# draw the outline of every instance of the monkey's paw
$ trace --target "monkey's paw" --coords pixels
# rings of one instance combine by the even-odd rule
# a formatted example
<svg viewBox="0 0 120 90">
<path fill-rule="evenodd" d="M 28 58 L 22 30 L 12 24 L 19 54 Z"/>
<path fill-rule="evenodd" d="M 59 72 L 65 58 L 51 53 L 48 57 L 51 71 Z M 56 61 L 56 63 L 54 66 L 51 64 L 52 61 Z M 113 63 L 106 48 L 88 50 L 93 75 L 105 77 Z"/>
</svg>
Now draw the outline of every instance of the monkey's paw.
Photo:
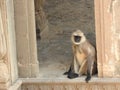
<svg viewBox="0 0 120 90">
<path fill-rule="evenodd" d="M 68 78 L 71 79 L 79 77 L 79 75 L 75 73 L 70 73 L 69 75 L 68 73 Z"/>
<path fill-rule="evenodd" d="M 85 80 L 86 82 L 87 84 L 88 82 L 91 78 L 91 76 L 87 76 Z"/>
</svg>

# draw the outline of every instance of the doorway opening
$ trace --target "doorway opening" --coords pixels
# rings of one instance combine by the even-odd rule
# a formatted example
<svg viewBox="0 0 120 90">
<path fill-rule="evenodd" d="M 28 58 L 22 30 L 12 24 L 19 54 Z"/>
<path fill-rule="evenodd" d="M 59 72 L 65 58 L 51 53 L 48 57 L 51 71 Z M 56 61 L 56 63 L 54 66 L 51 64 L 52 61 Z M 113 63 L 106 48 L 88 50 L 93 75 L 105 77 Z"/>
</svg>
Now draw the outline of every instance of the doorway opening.
<svg viewBox="0 0 120 90">
<path fill-rule="evenodd" d="M 51 78 L 55 79 L 59 78 L 63 78 L 67 77 L 62 74 L 66 71 L 67 71 L 73 59 L 72 47 L 71 40 L 71 34 L 77 29 L 79 29 L 84 32 L 85 35 L 90 42 L 95 46 L 96 46 L 95 28 L 95 24 L 94 7 L 94 0 L 39 0 L 42 2 L 40 11 L 42 14 L 37 13 L 36 16 L 39 14 L 41 18 L 38 21 L 38 18 L 36 18 L 36 29 L 38 37 L 37 40 L 38 59 L 40 64 L 40 72 L 39 77 L 42 78 Z M 38 11 L 39 13 L 39 10 L 35 10 Z M 38 24 L 39 22 L 39 26 Z"/>
</svg>

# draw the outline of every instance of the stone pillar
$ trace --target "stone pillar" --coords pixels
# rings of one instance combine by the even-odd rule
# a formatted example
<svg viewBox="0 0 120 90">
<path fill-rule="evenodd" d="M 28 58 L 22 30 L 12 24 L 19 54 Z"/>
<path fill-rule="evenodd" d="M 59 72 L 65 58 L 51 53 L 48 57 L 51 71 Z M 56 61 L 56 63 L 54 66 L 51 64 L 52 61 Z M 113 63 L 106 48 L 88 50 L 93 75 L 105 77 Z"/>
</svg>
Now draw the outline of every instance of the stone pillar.
<svg viewBox="0 0 120 90">
<path fill-rule="evenodd" d="M 114 64 L 114 68 L 113 77 L 120 77 L 120 0 L 111 0 L 111 6 L 112 20 L 113 18 L 112 24 L 112 28 L 111 33 L 112 37 L 111 40 L 112 44 L 111 45 L 111 49 L 110 49 L 112 54 L 114 54 L 112 56 L 114 57 L 112 61 L 112 64 Z"/>
<path fill-rule="evenodd" d="M 25 78 L 28 77 L 36 77 L 39 73 L 39 63 L 37 57 L 36 39 L 35 28 L 35 21 L 34 0 L 14 0 L 15 17 L 15 27 L 16 31 L 17 49 L 18 67 L 19 77 Z"/>
<path fill-rule="evenodd" d="M 7 20 L 6 15 L 7 17 L 6 8 L 6 0 L 0 0 L 0 90 L 7 90 L 8 86 L 10 82 L 10 64 L 8 50 L 9 52 L 8 47 L 8 39 L 7 24 Z"/>
<path fill-rule="evenodd" d="M 106 53 L 107 55 L 106 50 L 110 47 L 109 42 L 110 38 L 109 40 L 105 40 L 108 39 L 108 35 L 110 36 L 109 30 L 110 32 L 111 28 L 111 15 L 108 10 L 109 10 L 110 0 L 95 0 L 95 20 L 96 24 L 95 22 L 96 26 L 95 24 L 96 28 L 96 40 L 97 50 L 97 54 L 98 70 L 98 75 L 99 77 L 103 77 L 104 75 L 104 73 L 108 73 L 109 71 L 109 69 L 104 68 L 107 67 L 108 67 L 109 62 L 105 59 L 108 58 L 108 54 L 107 56 Z M 107 39 L 106 37 L 107 34 Z M 108 45 L 107 47 L 105 46 Z"/>
<path fill-rule="evenodd" d="M 10 62 L 11 66 L 10 64 L 11 72 L 12 83 L 16 81 L 17 78 L 18 80 L 18 68 L 17 63 L 16 48 L 16 40 L 15 31 L 14 16 L 14 9 L 13 0 L 6 0 L 7 14 L 7 22 L 8 32 L 8 36 L 9 42 L 8 40 L 9 44 L 9 52 Z"/>
<path fill-rule="evenodd" d="M 97 55 L 98 65 L 98 76 L 101 77 L 120 77 L 120 12 L 119 14 L 120 10 L 120 0 L 95 0 L 95 12 L 96 28 L 96 33 L 97 47 L 97 51 L 98 57 Z"/>
<path fill-rule="evenodd" d="M 34 77 L 39 74 L 39 64 L 37 56 L 37 46 L 36 37 L 35 22 L 35 11 L 34 4 L 34 0 L 29 1 L 29 0 L 28 1 L 28 19 L 29 27 L 28 28 L 29 32 L 28 30 L 29 34 L 29 42 L 30 56 L 31 71 L 31 77 Z"/>
</svg>

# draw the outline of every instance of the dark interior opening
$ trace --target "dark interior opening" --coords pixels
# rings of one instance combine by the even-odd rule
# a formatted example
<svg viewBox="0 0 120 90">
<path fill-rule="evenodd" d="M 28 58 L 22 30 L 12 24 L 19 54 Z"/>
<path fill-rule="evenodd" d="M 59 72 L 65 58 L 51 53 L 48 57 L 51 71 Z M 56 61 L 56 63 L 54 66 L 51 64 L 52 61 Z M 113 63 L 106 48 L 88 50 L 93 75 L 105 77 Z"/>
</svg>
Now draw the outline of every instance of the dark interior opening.
<svg viewBox="0 0 120 90">
<path fill-rule="evenodd" d="M 34 4 L 40 6 L 39 9 L 35 8 L 36 10 L 36 24 L 37 42 L 38 54 L 38 58 L 40 65 L 40 73 L 39 77 L 42 78 L 62 78 L 67 77 L 62 74 L 66 71 L 67 71 L 73 59 L 72 47 L 71 38 L 71 34 L 77 29 L 79 29 L 84 32 L 85 35 L 90 42 L 95 46 L 96 46 L 95 30 L 95 26 L 94 5 L 94 0 L 39 0 L 43 3 L 40 5 L 38 4 L 40 3 Z M 38 0 L 34 0 L 36 1 Z"/>
</svg>

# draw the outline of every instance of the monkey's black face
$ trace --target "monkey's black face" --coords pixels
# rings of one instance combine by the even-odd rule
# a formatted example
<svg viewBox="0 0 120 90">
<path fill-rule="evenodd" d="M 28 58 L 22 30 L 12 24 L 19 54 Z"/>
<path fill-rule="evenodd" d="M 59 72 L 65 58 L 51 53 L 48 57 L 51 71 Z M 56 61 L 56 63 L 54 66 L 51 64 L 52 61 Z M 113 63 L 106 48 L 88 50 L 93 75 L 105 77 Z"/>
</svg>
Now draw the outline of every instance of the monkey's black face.
<svg viewBox="0 0 120 90">
<path fill-rule="evenodd" d="M 74 36 L 74 41 L 76 42 L 80 42 L 81 38 L 81 36 Z"/>
</svg>

